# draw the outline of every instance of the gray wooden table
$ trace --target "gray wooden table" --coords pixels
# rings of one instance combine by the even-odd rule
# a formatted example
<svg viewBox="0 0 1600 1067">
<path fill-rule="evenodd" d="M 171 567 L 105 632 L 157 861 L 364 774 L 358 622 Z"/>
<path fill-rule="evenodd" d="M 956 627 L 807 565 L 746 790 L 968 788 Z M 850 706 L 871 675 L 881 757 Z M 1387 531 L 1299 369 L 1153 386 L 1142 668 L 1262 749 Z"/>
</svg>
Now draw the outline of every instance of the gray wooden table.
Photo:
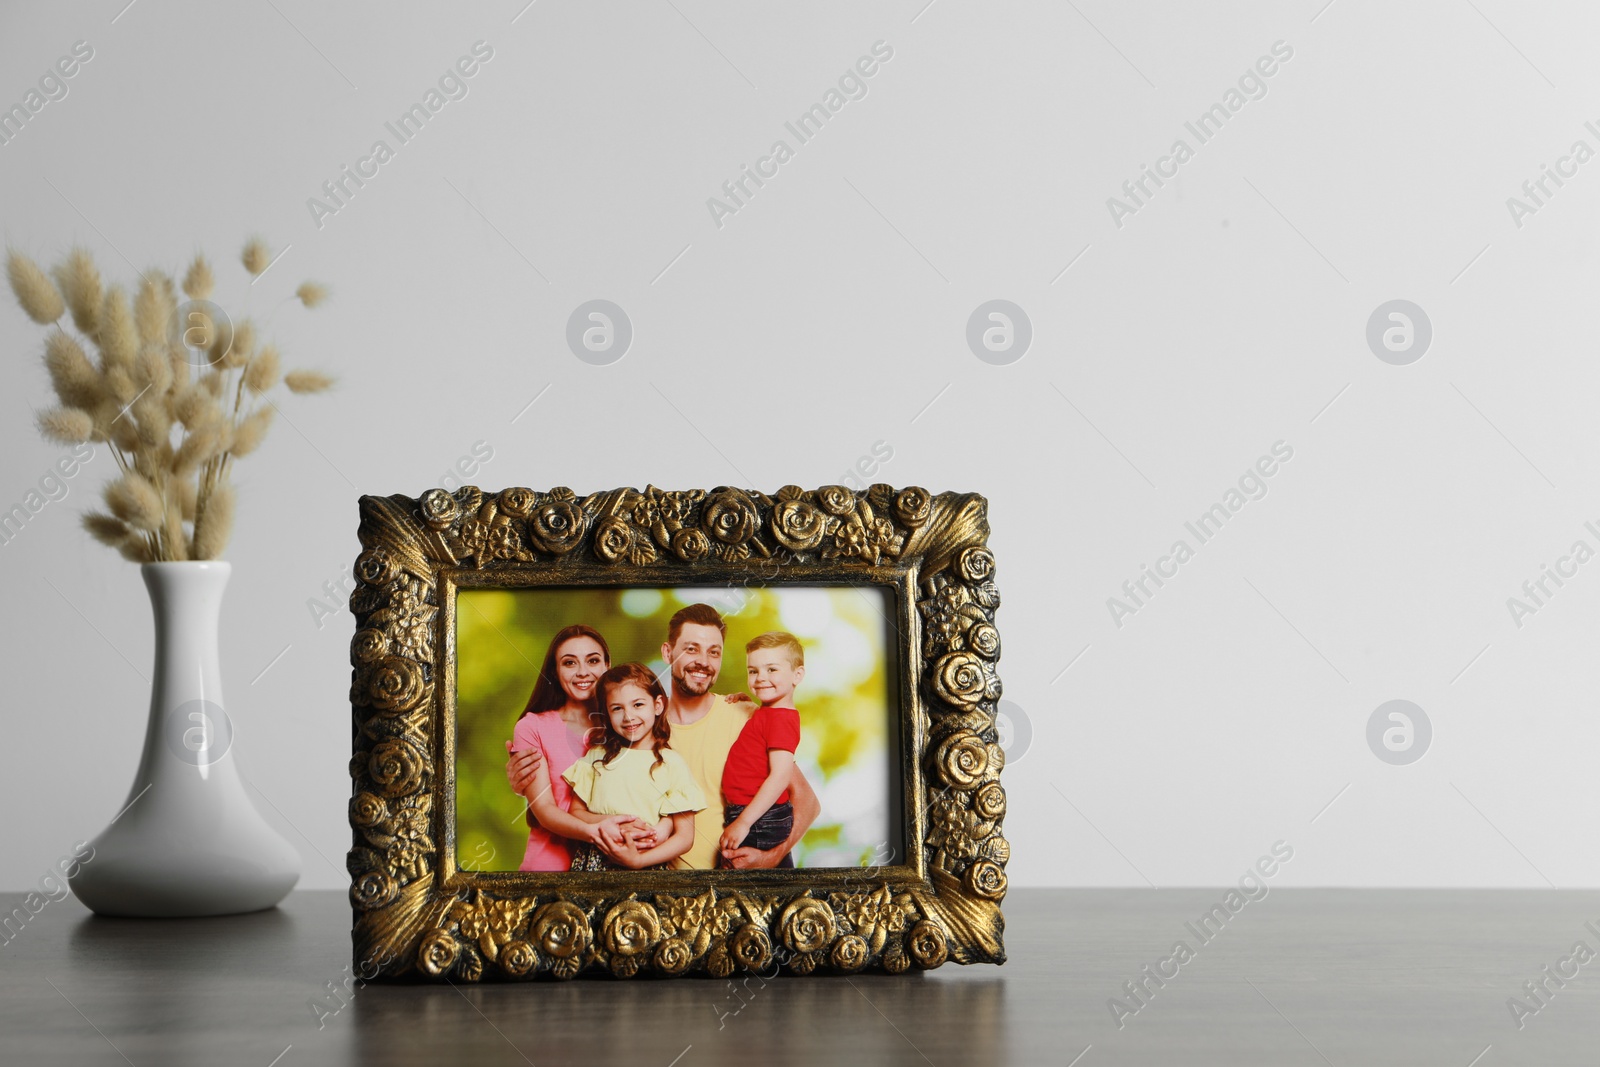
<svg viewBox="0 0 1600 1067">
<path fill-rule="evenodd" d="M 1506 1003 L 1530 980 L 1568 956 L 1580 939 L 1599 952 L 1600 891 L 1277 890 L 1245 907 L 1205 943 L 1189 929 L 1221 896 L 1221 890 L 1016 890 L 1006 900 L 1008 963 L 1002 967 L 946 967 L 930 973 L 752 981 L 738 1000 L 727 981 L 603 981 L 472 987 L 367 986 L 336 1000 L 348 960 L 348 908 L 340 892 L 296 892 L 280 910 L 227 919 L 176 921 L 105 920 L 91 916 L 72 899 L 49 904 L 0 950 L 0 1061 L 9 1064 L 235 1064 L 251 1067 L 357 1063 L 567 1064 L 695 1067 L 718 1064 L 1068 1064 L 1472 1065 L 1600 1063 L 1600 957 L 1583 967 L 1517 1023 Z M 1172 974 L 1171 949 L 1181 939 L 1194 953 L 1161 987 L 1142 972 Z M 1143 977 L 1146 994 L 1135 1002 L 1123 985 Z"/>
</svg>

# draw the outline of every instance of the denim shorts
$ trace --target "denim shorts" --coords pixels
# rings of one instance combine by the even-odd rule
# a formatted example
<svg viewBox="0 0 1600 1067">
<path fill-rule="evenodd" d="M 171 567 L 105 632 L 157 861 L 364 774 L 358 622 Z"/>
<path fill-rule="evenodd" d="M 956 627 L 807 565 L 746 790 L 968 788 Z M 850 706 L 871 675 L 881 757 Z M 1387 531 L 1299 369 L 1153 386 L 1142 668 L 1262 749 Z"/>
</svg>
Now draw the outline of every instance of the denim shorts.
<svg viewBox="0 0 1600 1067">
<path fill-rule="evenodd" d="M 780 846 L 787 840 L 793 829 L 793 809 L 790 803 L 780 803 L 774 805 L 754 822 L 741 847 L 769 850 Z M 724 808 L 724 826 L 731 824 L 745 810 L 745 805 L 727 804 Z M 791 855 L 786 854 L 778 866 L 791 869 L 794 865 Z"/>
</svg>

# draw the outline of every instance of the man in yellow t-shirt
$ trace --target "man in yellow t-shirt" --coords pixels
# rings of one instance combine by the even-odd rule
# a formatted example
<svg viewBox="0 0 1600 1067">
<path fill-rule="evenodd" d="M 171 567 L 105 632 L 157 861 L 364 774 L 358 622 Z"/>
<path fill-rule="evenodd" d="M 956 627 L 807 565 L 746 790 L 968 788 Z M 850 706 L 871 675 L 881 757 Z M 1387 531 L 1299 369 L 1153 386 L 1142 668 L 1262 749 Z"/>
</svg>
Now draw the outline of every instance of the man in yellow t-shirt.
<svg viewBox="0 0 1600 1067">
<path fill-rule="evenodd" d="M 713 606 L 696 603 L 682 608 L 670 619 L 667 639 L 660 648 L 671 676 L 667 715 L 671 733 L 669 746 L 683 757 L 705 795 L 706 807 L 696 814 L 694 846 L 673 862 L 673 868 L 710 869 L 718 866 L 718 843 L 724 825 L 721 780 L 728 753 L 757 704 L 746 699 L 737 701 L 711 691 L 720 673 L 727 624 Z M 722 853 L 721 866 L 737 868 L 775 868 L 802 838 L 820 812 L 820 801 L 797 766 L 789 784 L 795 824 L 789 838 L 770 851 L 745 846 Z M 513 753 L 506 770 L 514 792 L 522 793 L 531 780 L 540 757 L 537 750 Z"/>
</svg>

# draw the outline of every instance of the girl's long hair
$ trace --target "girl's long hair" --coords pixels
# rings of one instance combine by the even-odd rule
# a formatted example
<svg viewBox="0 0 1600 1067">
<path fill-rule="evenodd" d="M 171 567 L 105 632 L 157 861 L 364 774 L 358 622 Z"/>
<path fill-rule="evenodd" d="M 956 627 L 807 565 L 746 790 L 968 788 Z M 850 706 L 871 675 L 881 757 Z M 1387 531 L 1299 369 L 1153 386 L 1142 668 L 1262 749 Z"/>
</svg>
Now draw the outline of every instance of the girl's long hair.
<svg viewBox="0 0 1600 1067">
<path fill-rule="evenodd" d="M 596 687 L 604 723 L 603 737 L 600 744 L 606 752 L 596 769 L 606 766 L 629 743 L 612 726 L 608 710 L 608 692 L 614 687 L 625 684 L 636 684 L 653 699 L 660 701 L 660 710 L 652 729 L 654 762 L 651 768 L 651 774 L 665 762 L 661 751 L 669 745 L 670 727 L 666 714 L 667 696 L 657 676 L 646 665 L 636 662 L 629 662 L 610 668 L 601 678 Z"/>
<path fill-rule="evenodd" d="M 554 635 L 548 648 L 527 705 L 519 717 L 562 708 L 568 701 L 568 695 L 560 684 L 557 662 L 559 649 L 566 642 L 577 637 L 587 637 L 598 643 L 608 668 L 610 664 L 609 647 L 601 634 L 593 628 L 582 624 L 575 624 L 564 628 Z M 597 685 L 586 702 L 591 727 L 597 727 L 600 721 L 595 718 L 601 711 L 601 685 Z"/>
</svg>

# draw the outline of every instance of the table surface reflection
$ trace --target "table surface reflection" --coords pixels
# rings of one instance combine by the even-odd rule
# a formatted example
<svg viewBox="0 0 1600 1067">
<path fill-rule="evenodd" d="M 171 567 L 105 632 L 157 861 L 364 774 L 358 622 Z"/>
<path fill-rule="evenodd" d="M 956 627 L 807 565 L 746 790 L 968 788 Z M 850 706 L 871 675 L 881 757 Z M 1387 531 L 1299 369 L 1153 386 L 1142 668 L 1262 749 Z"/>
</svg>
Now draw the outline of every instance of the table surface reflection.
<svg viewBox="0 0 1600 1067">
<path fill-rule="evenodd" d="M 985 1064 L 1443 1064 L 1457 1067 L 1600 1062 L 1600 958 L 1548 993 L 1519 1029 L 1507 1002 L 1536 979 L 1583 941 L 1600 951 L 1600 891 L 1298 890 L 1281 888 L 1239 910 L 1220 933 L 1198 940 L 1192 925 L 1222 898 L 1222 890 L 1014 890 L 1006 900 L 1008 964 L 901 975 L 718 980 L 589 980 L 472 986 L 366 986 L 330 1015 L 349 955 L 349 909 L 341 892 L 297 892 L 278 910 L 224 919 L 169 921 L 108 920 L 92 916 L 72 899 L 49 904 L 0 950 L 0 1059 L 7 1063 L 300 1065 L 362 1063 L 578 1064 L 665 1067 L 758 1063 Z M 1172 947 L 1181 939 L 1192 956 L 1159 986 L 1142 968 L 1172 974 Z M 1124 986 L 1143 980 L 1138 1001 Z"/>
</svg>

